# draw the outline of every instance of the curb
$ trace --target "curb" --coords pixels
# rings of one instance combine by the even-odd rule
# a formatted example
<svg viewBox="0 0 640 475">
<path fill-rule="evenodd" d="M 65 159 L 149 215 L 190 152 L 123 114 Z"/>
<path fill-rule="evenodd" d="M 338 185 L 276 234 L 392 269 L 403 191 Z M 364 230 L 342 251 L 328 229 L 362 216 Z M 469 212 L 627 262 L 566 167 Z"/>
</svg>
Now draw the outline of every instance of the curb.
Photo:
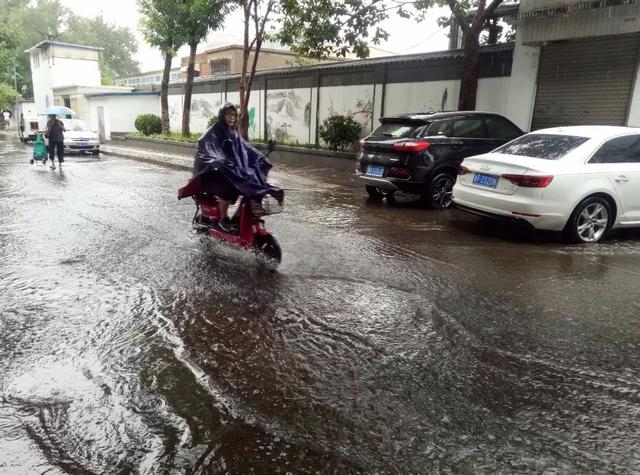
<svg viewBox="0 0 640 475">
<path fill-rule="evenodd" d="M 170 168 L 177 170 L 186 171 L 192 171 L 193 167 L 172 162 L 161 159 L 158 159 L 140 156 L 133 154 L 128 154 L 120 152 L 103 150 L 100 152 L 106 155 L 114 156 L 131 160 L 153 164 Z"/>
<path fill-rule="evenodd" d="M 130 137 L 118 132 L 112 132 L 112 140 L 151 148 L 158 147 L 171 147 L 178 149 L 186 150 L 191 152 L 195 151 L 196 143 L 181 142 L 145 137 Z M 301 155 L 321 157 L 328 159 L 332 159 L 337 158 L 355 162 L 356 158 L 356 152 L 345 152 L 333 151 L 325 149 L 306 147 L 300 147 L 283 144 L 276 145 L 278 151 Z M 267 144 L 256 142 L 251 145 L 262 151 L 267 150 Z"/>
</svg>

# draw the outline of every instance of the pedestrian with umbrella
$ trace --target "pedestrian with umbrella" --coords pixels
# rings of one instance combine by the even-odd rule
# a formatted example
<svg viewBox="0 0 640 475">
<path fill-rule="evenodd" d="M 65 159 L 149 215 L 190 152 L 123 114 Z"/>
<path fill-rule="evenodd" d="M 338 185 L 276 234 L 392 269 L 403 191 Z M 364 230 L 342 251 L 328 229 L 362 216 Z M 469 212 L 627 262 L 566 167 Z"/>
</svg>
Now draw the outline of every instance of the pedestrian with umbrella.
<svg viewBox="0 0 640 475">
<path fill-rule="evenodd" d="M 51 169 L 55 169 L 55 154 L 57 154 L 59 165 L 60 167 L 64 160 L 64 133 L 66 130 L 62 121 L 56 118 L 57 115 L 76 115 L 73 111 L 66 107 L 59 106 L 46 108 L 41 115 L 48 115 L 48 120 L 47 124 L 46 137 L 48 138 L 49 158 L 51 161 Z"/>
</svg>

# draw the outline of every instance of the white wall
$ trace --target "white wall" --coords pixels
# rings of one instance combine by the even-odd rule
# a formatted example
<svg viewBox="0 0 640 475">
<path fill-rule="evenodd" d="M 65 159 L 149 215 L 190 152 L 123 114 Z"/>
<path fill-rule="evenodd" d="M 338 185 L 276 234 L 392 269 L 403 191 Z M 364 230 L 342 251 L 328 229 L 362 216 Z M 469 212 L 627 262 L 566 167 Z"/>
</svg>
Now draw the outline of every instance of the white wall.
<svg viewBox="0 0 640 475">
<path fill-rule="evenodd" d="M 492 112 L 507 116 L 508 103 L 510 86 L 510 77 L 500 77 L 498 78 L 485 78 L 479 79 L 478 84 L 476 104 L 476 110 L 481 111 Z"/>
<path fill-rule="evenodd" d="M 207 130 L 207 124 L 211 117 L 218 115 L 219 109 L 224 102 L 224 93 L 208 93 L 206 94 L 193 94 L 192 99 L 190 117 L 190 130 L 192 134 L 197 134 L 202 133 Z M 182 129 L 183 101 L 185 95 L 181 94 L 169 95 L 168 99 L 169 105 L 170 128 L 172 132 L 180 133 Z M 160 108 L 157 114 L 161 114 Z"/>
<path fill-rule="evenodd" d="M 409 112 L 422 112 L 448 110 L 457 110 L 460 80 L 447 80 L 445 81 L 436 81 L 405 83 L 397 83 L 387 84 L 386 88 L 384 110 L 384 115 L 387 116 Z"/>
<path fill-rule="evenodd" d="M 47 62 L 42 59 L 37 67 L 32 53 L 31 56 L 31 63 L 32 79 L 35 105 L 38 112 L 42 111 L 46 107 L 54 104 L 52 89 L 51 72 Z"/>
<path fill-rule="evenodd" d="M 183 94 L 178 94 L 174 95 L 168 95 L 168 105 L 170 125 L 170 130 L 177 133 L 181 132 L 182 121 L 183 103 Z M 157 115 L 161 115 L 161 110 L 159 110 Z M 195 133 L 197 131 L 192 131 Z"/>
<path fill-rule="evenodd" d="M 190 127 L 191 133 L 196 134 L 206 132 L 209 119 L 213 116 L 217 116 L 220 109 L 225 102 L 230 102 L 238 106 L 239 104 L 239 92 L 228 92 L 226 96 L 223 91 L 222 93 L 194 94 L 192 100 L 190 119 Z M 264 100 L 263 91 L 253 89 L 249 103 L 249 108 L 254 110 L 253 126 L 249 130 L 250 139 L 262 138 L 264 133 L 262 104 Z M 182 128 L 182 119 L 184 94 L 169 95 L 169 105 L 170 127 L 173 132 L 180 133 Z"/>
<path fill-rule="evenodd" d="M 520 33 L 518 33 L 517 41 L 514 49 L 511 76 L 506 78 L 508 81 L 508 98 L 505 112 L 504 114 L 524 131 L 529 131 L 531 124 L 535 99 L 537 83 L 537 78 L 540 56 L 540 47 L 525 46 L 521 44 L 521 40 Z"/>
<path fill-rule="evenodd" d="M 267 123 L 271 136 L 280 142 L 294 144 L 306 144 L 310 142 L 310 133 L 311 113 L 312 109 L 311 102 L 311 88 L 298 88 L 293 89 L 267 90 Z"/>
<path fill-rule="evenodd" d="M 81 117 L 88 122 L 92 130 L 98 130 L 98 106 L 104 107 L 105 135 L 109 141 L 111 132 L 135 132 L 135 120 L 138 115 L 145 114 L 150 114 L 161 115 L 159 95 L 117 95 L 113 96 L 98 96 L 90 97 L 88 101 L 89 103 L 90 114 L 88 118 Z"/>
<path fill-rule="evenodd" d="M 53 88 L 72 85 L 77 86 L 101 86 L 101 80 L 99 62 L 95 61 L 78 59 L 54 58 L 51 68 L 51 87 Z"/>
<path fill-rule="evenodd" d="M 640 127 L 640 68 L 637 69 L 635 80 L 634 89 L 632 94 L 628 116 L 627 125 L 634 127 Z"/>
<path fill-rule="evenodd" d="M 371 127 L 373 118 L 373 98 L 374 88 L 372 84 L 367 85 L 340 86 L 324 87 L 320 88 L 319 109 L 319 126 L 328 117 L 335 114 L 348 115 L 358 122 L 363 126 L 363 135 L 367 134 L 371 131 Z"/>
</svg>

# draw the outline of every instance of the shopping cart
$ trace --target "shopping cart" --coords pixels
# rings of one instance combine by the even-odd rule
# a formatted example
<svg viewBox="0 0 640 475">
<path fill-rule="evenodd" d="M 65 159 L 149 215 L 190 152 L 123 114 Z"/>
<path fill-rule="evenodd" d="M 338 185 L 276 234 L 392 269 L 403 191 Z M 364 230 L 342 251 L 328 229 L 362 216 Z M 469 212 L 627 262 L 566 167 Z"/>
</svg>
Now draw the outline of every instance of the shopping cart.
<svg viewBox="0 0 640 475">
<path fill-rule="evenodd" d="M 29 163 L 34 164 L 35 161 L 39 161 L 43 164 L 45 164 L 48 157 L 47 150 L 47 146 L 44 141 L 43 132 L 36 132 L 33 148 L 33 153 L 32 158 Z"/>
</svg>

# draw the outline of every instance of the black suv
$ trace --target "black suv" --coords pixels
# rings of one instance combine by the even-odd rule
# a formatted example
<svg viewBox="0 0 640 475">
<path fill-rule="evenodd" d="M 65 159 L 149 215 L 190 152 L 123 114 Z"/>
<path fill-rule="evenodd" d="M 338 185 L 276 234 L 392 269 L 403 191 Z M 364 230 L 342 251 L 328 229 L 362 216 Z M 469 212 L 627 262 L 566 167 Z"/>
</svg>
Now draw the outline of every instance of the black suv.
<svg viewBox="0 0 640 475">
<path fill-rule="evenodd" d="M 419 195 L 429 205 L 435 208 L 448 208 L 452 201 L 452 188 L 455 182 L 458 168 L 463 159 L 470 156 L 486 153 L 524 133 L 508 119 L 496 114 L 480 112 L 460 112 L 411 113 L 380 119 L 380 125 L 367 137 L 360 141 L 356 172 L 363 181 L 370 196 L 376 198 L 392 198 L 396 191 Z"/>
</svg>

